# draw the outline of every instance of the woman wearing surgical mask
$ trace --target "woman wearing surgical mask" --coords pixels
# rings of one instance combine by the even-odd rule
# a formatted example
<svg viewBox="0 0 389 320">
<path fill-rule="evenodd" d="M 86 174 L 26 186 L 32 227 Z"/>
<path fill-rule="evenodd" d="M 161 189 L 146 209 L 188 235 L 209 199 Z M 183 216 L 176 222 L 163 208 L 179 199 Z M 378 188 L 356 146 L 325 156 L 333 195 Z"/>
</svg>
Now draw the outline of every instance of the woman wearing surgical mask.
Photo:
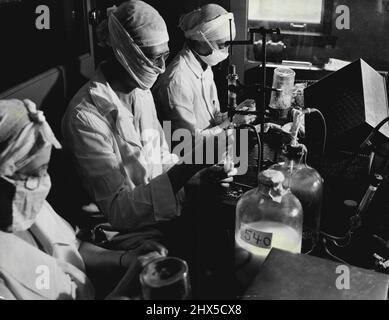
<svg viewBox="0 0 389 320">
<path fill-rule="evenodd" d="M 153 242 L 145 242 L 142 247 L 132 251 L 112 251 L 99 248 L 91 244 L 78 241 L 71 226 L 57 214 L 45 200 L 51 188 L 50 178 L 47 172 L 52 146 L 58 149 L 62 147 L 55 137 L 42 112 L 36 110 L 35 104 L 28 100 L 0 100 L 0 299 L 36 300 L 79 299 L 94 299 L 94 289 L 87 276 L 85 270 L 96 270 L 112 268 L 126 274 L 108 297 L 128 296 L 133 281 L 143 261 L 166 254 L 166 249 Z M 149 256 L 140 256 L 147 253 Z"/>
<path fill-rule="evenodd" d="M 153 90 L 158 110 L 160 121 L 171 121 L 173 129 L 185 128 L 191 131 L 193 135 L 209 136 L 220 132 L 231 125 L 227 113 L 221 113 L 212 67 L 228 58 L 228 48 L 224 43 L 230 40 L 230 20 L 232 24 L 232 37 L 235 38 L 235 27 L 233 14 L 228 12 L 220 6 L 215 4 L 208 4 L 181 17 L 179 26 L 185 34 L 186 43 L 183 49 L 174 59 L 168 67 L 166 71 L 159 79 Z M 235 125 L 245 124 L 253 121 L 256 117 L 235 115 L 232 121 Z"/>
<path fill-rule="evenodd" d="M 100 41 L 108 50 L 107 61 L 100 66 L 94 78 L 83 87 L 72 100 L 63 121 L 62 126 L 66 145 L 72 154 L 81 177 L 90 196 L 114 228 L 123 231 L 141 230 L 142 236 L 146 234 L 145 228 L 174 219 L 181 215 L 182 189 L 186 182 L 198 172 L 210 165 L 193 165 L 177 164 L 178 158 L 171 154 L 162 129 L 157 118 L 154 102 L 150 89 L 159 75 L 165 71 L 165 59 L 169 53 L 167 28 L 163 19 L 154 8 L 142 1 L 128 1 L 108 11 L 108 19 L 99 26 L 98 30 Z M 224 140 L 225 135 L 219 137 Z"/>
</svg>

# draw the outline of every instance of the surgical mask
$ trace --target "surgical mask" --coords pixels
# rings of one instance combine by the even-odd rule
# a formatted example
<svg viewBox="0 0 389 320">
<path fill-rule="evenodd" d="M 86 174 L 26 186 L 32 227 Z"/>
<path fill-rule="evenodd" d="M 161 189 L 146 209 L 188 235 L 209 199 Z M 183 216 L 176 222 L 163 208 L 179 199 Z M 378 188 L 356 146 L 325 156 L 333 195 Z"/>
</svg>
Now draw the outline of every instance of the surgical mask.
<svg viewBox="0 0 389 320">
<path fill-rule="evenodd" d="M 228 49 L 226 48 L 227 49 L 219 50 L 213 49 L 212 53 L 210 55 L 206 56 L 199 55 L 199 56 L 202 60 L 203 61 L 210 66 L 214 66 L 227 59 L 229 54 L 228 53 Z"/>
<path fill-rule="evenodd" d="M 51 181 L 49 175 L 46 173 L 39 177 L 30 177 L 13 179 L 6 177 L 2 177 L 16 188 L 12 204 L 12 232 L 27 231 L 35 222 L 36 218 L 40 212 L 51 188 Z"/>
<path fill-rule="evenodd" d="M 114 14 L 111 14 L 108 22 L 111 40 L 111 45 L 114 51 L 114 53 L 117 59 L 142 90 L 148 90 L 154 85 L 159 75 L 165 72 L 165 66 L 159 67 L 155 65 L 146 57 L 142 51 L 115 16 Z"/>
<path fill-rule="evenodd" d="M 146 65 L 138 69 L 138 72 L 135 71 L 134 68 L 129 67 L 129 62 L 131 59 L 125 57 L 122 52 L 116 49 L 114 52 L 116 57 L 120 63 L 134 80 L 138 84 L 139 88 L 143 90 L 147 90 L 151 89 L 154 84 L 157 80 L 160 73 L 164 73 L 165 69 L 164 68 L 157 72 L 153 69 Z"/>
<path fill-rule="evenodd" d="M 215 49 L 205 36 L 203 33 L 201 33 L 205 41 L 209 46 L 212 50 L 211 54 L 207 56 L 199 55 L 200 58 L 207 64 L 212 67 L 227 59 L 229 55 L 227 47 L 223 49 Z"/>
</svg>

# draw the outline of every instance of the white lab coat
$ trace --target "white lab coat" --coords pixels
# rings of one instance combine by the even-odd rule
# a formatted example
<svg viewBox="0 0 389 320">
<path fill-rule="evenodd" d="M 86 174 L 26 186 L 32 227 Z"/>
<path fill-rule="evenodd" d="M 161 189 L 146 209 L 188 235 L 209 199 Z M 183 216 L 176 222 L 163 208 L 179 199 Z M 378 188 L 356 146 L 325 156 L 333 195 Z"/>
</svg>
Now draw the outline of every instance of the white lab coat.
<svg viewBox="0 0 389 320">
<path fill-rule="evenodd" d="M 174 194 L 170 181 L 166 173 L 178 159 L 170 153 L 163 131 L 158 121 L 153 98 L 151 92 L 137 89 L 126 95 L 119 95 L 113 91 L 99 68 L 94 78 L 83 87 L 72 100 L 63 119 L 62 126 L 65 144 L 72 154 L 85 186 L 92 198 L 107 218 L 111 225 L 120 230 L 135 229 L 145 225 L 150 225 L 175 218 L 181 213 L 180 202 Z M 153 137 L 150 141 L 150 132 Z"/>
<path fill-rule="evenodd" d="M 37 300 L 78 299 L 78 290 L 82 290 L 72 279 L 69 275 L 64 272 L 58 262 L 60 260 L 75 266 L 86 279 L 84 263 L 78 251 L 78 243 L 73 229 L 61 217 L 57 215 L 48 203 L 45 202 L 33 225 L 28 232 L 7 233 L 0 231 L 0 299 Z M 37 240 L 42 247 L 38 248 Z"/>
<path fill-rule="evenodd" d="M 220 126 L 228 117 L 227 113 L 221 113 L 219 101 L 212 68 L 208 66 L 206 70 L 203 69 L 200 63 L 189 48 L 185 46 L 169 65 L 165 73 L 161 75 L 153 89 L 154 99 L 155 97 L 159 117 L 161 121 L 172 121 L 172 130 L 184 128 L 190 130 L 193 135 L 201 135 L 206 136 L 220 133 L 222 129 Z"/>
</svg>

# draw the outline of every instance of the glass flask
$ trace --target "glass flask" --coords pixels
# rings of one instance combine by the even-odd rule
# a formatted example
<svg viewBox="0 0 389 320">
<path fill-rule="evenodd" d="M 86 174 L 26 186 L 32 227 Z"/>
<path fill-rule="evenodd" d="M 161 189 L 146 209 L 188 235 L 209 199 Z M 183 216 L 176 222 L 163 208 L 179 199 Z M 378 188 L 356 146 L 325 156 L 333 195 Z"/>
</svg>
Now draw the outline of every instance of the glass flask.
<svg viewBox="0 0 389 320">
<path fill-rule="evenodd" d="M 286 177 L 283 184 L 284 188 L 289 188 L 292 192 L 301 202 L 303 209 L 303 233 L 302 252 L 306 253 L 314 249 L 318 242 L 320 229 L 320 223 L 324 181 L 318 172 L 306 164 L 307 148 L 302 144 L 297 144 L 287 146 L 284 152 L 285 161 L 274 165 L 270 169 L 281 172 Z"/>
<path fill-rule="evenodd" d="M 190 284 L 188 266 L 186 262 L 178 258 L 168 257 L 162 257 L 152 261 L 146 265 L 140 275 L 140 279 L 142 290 L 143 300 L 187 300 L 191 298 L 191 288 Z"/>
<path fill-rule="evenodd" d="M 301 203 L 289 190 L 284 188 L 282 184 L 285 178 L 280 171 L 271 170 L 267 170 L 259 173 L 259 186 L 245 193 L 238 202 L 236 212 L 236 224 L 235 237 L 236 245 L 244 249 L 261 258 L 265 259 L 272 247 L 274 247 L 294 253 L 301 253 L 302 229 L 302 224 L 303 220 Z"/>
</svg>

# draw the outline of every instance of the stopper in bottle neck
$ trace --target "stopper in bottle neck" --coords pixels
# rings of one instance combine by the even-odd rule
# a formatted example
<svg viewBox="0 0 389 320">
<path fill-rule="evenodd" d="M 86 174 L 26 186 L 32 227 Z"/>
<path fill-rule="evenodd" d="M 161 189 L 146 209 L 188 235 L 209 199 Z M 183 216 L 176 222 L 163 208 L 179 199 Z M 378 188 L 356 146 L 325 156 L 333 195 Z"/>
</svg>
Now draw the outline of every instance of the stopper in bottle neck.
<svg viewBox="0 0 389 320">
<path fill-rule="evenodd" d="M 261 172 L 258 177 L 259 181 L 259 184 L 262 185 L 273 188 L 283 183 L 285 179 L 284 175 L 279 171 L 273 170 L 266 170 L 262 172 Z"/>
</svg>

